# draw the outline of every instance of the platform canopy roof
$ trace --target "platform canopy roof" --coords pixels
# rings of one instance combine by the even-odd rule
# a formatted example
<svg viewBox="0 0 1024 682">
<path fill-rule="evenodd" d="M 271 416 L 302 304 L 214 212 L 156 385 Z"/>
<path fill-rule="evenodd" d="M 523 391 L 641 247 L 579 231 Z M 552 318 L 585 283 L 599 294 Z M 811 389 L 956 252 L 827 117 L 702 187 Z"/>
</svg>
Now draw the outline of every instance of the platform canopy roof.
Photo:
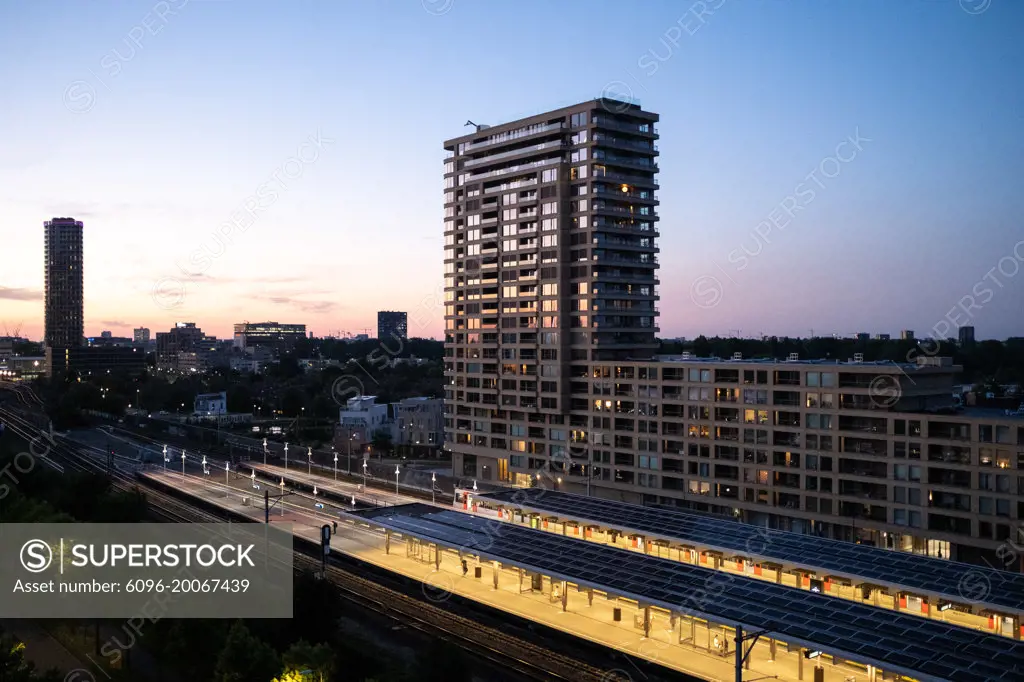
<svg viewBox="0 0 1024 682">
<path fill-rule="evenodd" d="M 670 610 L 698 616 L 721 624 L 741 627 L 747 632 L 766 631 L 778 639 L 923 680 L 1024 682 L 1024 643 L 1019 641 L 768 582 L 727 574 L 670 560 L 422 504 L 410 504 L 350 513 L 373 526 L 493 560 Z"/>
</svg>

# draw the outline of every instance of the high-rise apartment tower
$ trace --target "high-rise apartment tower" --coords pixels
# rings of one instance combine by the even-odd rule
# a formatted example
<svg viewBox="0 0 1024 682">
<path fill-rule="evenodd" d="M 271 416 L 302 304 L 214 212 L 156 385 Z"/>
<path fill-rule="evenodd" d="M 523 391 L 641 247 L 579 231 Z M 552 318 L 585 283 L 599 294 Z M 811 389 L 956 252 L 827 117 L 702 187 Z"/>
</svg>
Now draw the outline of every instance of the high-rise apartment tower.
<svg viewBox="0 0 1024 682">
<path fill-rule="evenodd" d="M 82 346 L 84 335 L 83 230 L 83 223 L 72 218 L 56 218 L 44 222 L 45 346 L 52 348 L 64 349 Z"/>
<path fill-rule="evenodd" d="M 587 397 L 573 399 L 573 377 L 587 375 L 589 362 L 648 358 L 656 349 L 657 219 L 656 115 L 624 102 L 599 99 L 500 125 L 478 126 L 474 133 L 445 142 L 444 186 L 446 365 L 446 431 L 457 470 L 480 472 L 482 477 L 507 480 L 539 467 L 569 472 L 587 464 L 587 452 L 568 449 L 576 429 L 587 430 Z M 509 472 L 509 456 L 522 463 L 520 472 Z"/>
</svg>

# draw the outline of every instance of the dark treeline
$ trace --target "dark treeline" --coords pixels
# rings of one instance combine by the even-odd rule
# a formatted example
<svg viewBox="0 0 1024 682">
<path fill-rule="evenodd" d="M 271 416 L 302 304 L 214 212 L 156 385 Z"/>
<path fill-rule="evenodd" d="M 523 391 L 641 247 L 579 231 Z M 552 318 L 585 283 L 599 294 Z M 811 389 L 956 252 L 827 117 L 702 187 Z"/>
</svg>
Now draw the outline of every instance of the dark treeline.
<svg viewBox="0 0 1024 682">
<path fill-rule="evenodd" d="M 807 339 L 772 337 L 763 340 L 757 339 L 706 337 L 701 336 L 685 342 L 661 341 L 661 354 L 676 354 L 687 351 L 701 357 L 729 358 L 738 351 L 745 358 L 769 357 L 783 360 L 791 353 L 798 353 L 801 359 L 824 359 L 845 360 L 852 359 L 855 353 L 863 353 L 865 361 L 885 360 L 914 363 L 918 357 L 944 356 L 953 358 L 955 364 L 963 366 L 962 383 L 1024 384 L 1024 338 L 1002 341 L 981 341 L 964 347 L 948 341 L 937 343 L 929 339 L 919 341 L 816 338 Z"/>
</svg>

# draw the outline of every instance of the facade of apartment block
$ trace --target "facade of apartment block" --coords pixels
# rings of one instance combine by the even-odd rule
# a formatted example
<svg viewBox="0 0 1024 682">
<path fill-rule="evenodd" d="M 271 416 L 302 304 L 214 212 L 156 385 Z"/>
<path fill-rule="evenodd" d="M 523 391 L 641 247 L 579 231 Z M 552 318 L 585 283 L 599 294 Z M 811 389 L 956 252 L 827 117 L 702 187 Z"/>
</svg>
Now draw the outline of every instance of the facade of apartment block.
<svg viewBox="0 0 1024 682">
<path fill-rule="evenodd" d="M 539 476 L 566 490 L 648 504 L 665 504 L 731 516 L 766 526 L 967 560 L 993 556 L 999 545 L 1016 541 L 1024 511 L 1024 418 L 953 408 L 953 384 L 958 368 L 937 357 L 904 364 L 822 361 L 655 357 L 657 324 L 656 115 L 619 101 L 596 100 L 498 126 L 478 126 L 475 133 L 447 141 L 444 165 L 445 303 L 445 438 L 456 476 L 516 486 L 537 485 Z"/>
</svg>

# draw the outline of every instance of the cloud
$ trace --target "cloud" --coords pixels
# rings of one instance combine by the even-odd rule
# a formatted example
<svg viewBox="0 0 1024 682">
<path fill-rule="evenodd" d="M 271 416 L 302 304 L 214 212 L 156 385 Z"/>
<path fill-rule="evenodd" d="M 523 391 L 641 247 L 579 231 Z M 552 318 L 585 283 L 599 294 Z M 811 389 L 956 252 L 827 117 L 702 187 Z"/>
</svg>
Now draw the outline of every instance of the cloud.
<svg viewBox="0 0 1024 682">
<path fill-rule="evenodd" d="M 338 305 L 334 302 L 328 301 L 300 301 L 293 298 L 280 296 L 272 296 L 267 299 L 274 304 L 291 306 L 303 312 L 310 313 L 324 313 L 332 310 Z"/>
<path fill-rule="evenodd" d="M 139 275 L 133 279 L 149 284 L 162 279 L 175 280 L 184 282 L 228 284 L 293 283 L 304 281 L 301 277 L 290 276 L 272 277 L 230 277 L 216 276 L 204 273 L 192 273 L 177 271 L 172 271 L 169 275 L 155 279 L 150 275 Z"/>
<path fill-rule="evenodd" d="M 43 299 L 43 292 L 39 290 L 28 289 L 24 288 L 13 288 L 0 286 L 0 299 L 23 301 L 35 301 Z"/>
<path fill-rule="evenodd" d="M 101 320 L 100 324 L 105 327 L 127 327 L 132 326 L 131 323 L 119 320 Z"/>
</svg>

